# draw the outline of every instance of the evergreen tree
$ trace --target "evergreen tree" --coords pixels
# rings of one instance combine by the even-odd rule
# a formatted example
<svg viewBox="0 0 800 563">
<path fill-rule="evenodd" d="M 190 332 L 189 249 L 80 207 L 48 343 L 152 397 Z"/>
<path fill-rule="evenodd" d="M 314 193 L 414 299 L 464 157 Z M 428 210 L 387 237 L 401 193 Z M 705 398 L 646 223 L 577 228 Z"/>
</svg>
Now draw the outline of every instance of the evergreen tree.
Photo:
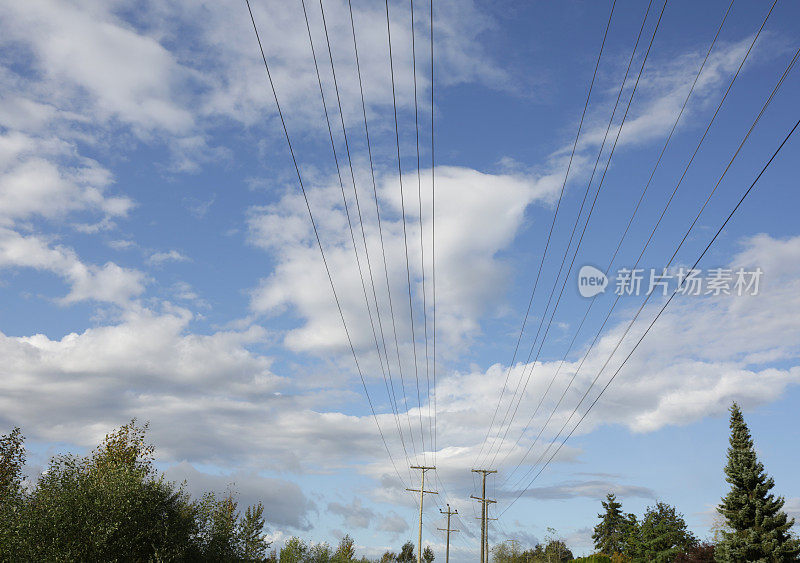
<svg viewBox="0 0 800 563">
<path fill-rule="evenodd" d="M 422 559 L 427 563 L 431 563 L 434 561 L 435 557 L 434 553 L 431 547 L 430 546 L 426 546 L 422 554 Z"/>
<path fill-rule="evenodd" d="M 730 410 L 730 422 L 731 434 L 725 470 L 726 480 L 732 488 L 716 509 L 725 517 L 729 531 L 722 532 L 723 539 L 717 547 L 715 554 L 716 559 L 721 562 L 750 561 L 776 562 L 797 561 L 800 554 L 800 541 L 790 535 L 790 529 L 794 523 L 783 510 L 784 499 L 768 492 L 774 487 L 774 480 L 766 474 L 763 464 L 758 461 L 751 435 L 738 405 L 734 403 Z"/>
<path fill-rule="evenodd" d="M 674 507 L 662 502 L 657 502 L 655 506 L 648 507 L 638 531 L 638 547 L 632 555 L 638 560 L 660 562 L 672 562 L 679 555 L 694 547 L 697 543 L 696 538 L 689 532 L 684 518 Z"/>
<path fill-rule="evenodd" d="M 600 501 L 606 512 L 597 516 L 602 520 L 595 527 L 592 537 L 596 549 L 605 554 L 612 555 L 616 553 L 625 553 L 628 542 L 628 536 L 631 531 L 631 527 L 635 520 L 634 515 L 626 515 L 621 511 L 622 506 L 613 493 L 608 493 L 606 501 Z"/>
<path fill-rule="evenodd" d="M 256 560 L 260 561 L 266 558 L 268 545 L 265 540 L 263 532 L 265 524 L 263 516 L 264 508 L 262 503 L 259 502 L 255 505 L 247 508 L 244 515 L 241 520 L 239 534 L 239 540 L 242 547 L 244 558 L 247 560 Z"/>
</svg>

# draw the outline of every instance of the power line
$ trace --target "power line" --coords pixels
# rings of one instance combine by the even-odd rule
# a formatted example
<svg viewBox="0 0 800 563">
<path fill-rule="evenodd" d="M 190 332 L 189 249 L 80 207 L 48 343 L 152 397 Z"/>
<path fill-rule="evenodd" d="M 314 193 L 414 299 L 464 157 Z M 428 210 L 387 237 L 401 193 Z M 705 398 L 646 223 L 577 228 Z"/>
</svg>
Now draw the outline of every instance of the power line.
<svg viewBox="0 0 800 563">
<path fill-rule="evenodd" d="M 380 308 L 378 300 L 363 219 L 351 155 L 344 118 L 344 112 L 340 96 L 330 41 L 323 4 L 323 0 L 319 0 L 320 9 L 332 74 L 343 135 L 356 205 L 370 281 L 383 348 L 391 391 L 391 396 L 394 400 L 396 420 L 402 444 L 408 464 L 408 455 L 402 433 L 397 406 L 397 402 L 386 345 L 384 331 L 380 313 Z M 376 350 L 380 353 L 376 340 Z"/>
<path fill-rule="evenodd" d="M 415 329 L 411 284 L 411 271 L 409 257 L 404 192 L 403 188 L 398 119 L 397 114 L 396 91 L 395 85 L 389 10 L 389 1 L 385 0 L 387 29 L 392 90 L 398 170 L 398 176 L 401 198 L 401 208 L 408 289 L 408 297 L 414 366 L 418 401 L 420 429 L 423 459 L 425 459 L 425 444 L 422 417 L 422 409 L 419 385 L 419 373 L 416 346 Z"/>
<path fill-rule="evenodd" d="M 403 479 L 398 470 L 379 423 L 355 350 L 336 290 L 334 282 L 324 251 L 319 233 L 305 188 L 280 104 L 275 86 L 270 71 L 249 0 L 245 0 L 264 65 L 270 87 L 272 92 L 294 168 L 312 226 L 320 253 L 348 342 L 365 394 L 382 441 L 399 480 L 404 485 Z"/>
<path fill-rule="evenodd" d="M 419 126 L 418 112 L 415 39 L 414 10 L 413 0 L 410 0 L 412 56 L 412 70 L 414 89 L 415 128 L 416 146 L 419 212 L 418 214 L 420 234 L 419 238 L 421 258 L 422 299 L 423 311 L 425 352 L 427 389 L 428 417 L 431 449 L 434 450 L 433 454 L 435 457 L 435 451 L 433 447 L 433 418 L 431 414 L 431 394 L 429 366 L 428 334 L 426 285 L 425 280 L 425 263 L 423 218 L 420 161 Z"/>
<path fill-rule="evenodd" d="M 703 133 L 677 182 L 638 257 L 634 268 L 638 265 L 646 250 L 649 246 L 668 209 L 709 132 L 748 57 L 767 21 L 777 0 L 775 0 L 757 32 L 724 93 Z M 619 296 L 615 300 L 587 350 L 557 404 L 556 409 L 564 398 L 568 390 L 580 371 L 589 354 L 598 340 L 603 330 L 619 300 Z M 535 440 L 512 473 L 516 470 L 531 451 L 536 442 Z M 539 437 L 554 414 L 553 411 L 539 434 Z M 506 477 L 506 482 L 510 479 L 511 473 Z M 581 325 L 582 325 L 588 312 L 588 308 Z M 607 269 L 611 268 L 611 262 Z"/>
<path fill-rule="evenodd" d="M 660 13 L 643 59 L 624 114 L 617 129 L 617 133 L 587 216 L 583 231 L 576 246 L 575 253 L 564 279 L 564 284 L 555 304 L 532 365 L 530 359 L 556 288 L 578 224 L 595 173 L 623 90 L 625 82 L 647 20 L 652 2 L 648 5 L 622 84 L 601 146 L 579 210 L 563 257 L 546 305 L 545 312 L 540 321 L 536 337 L 532 343 L 530 352 L 526 361 L 526 367 L 530 366 L 528 374 L 516 405 L 507 425 L 499 446 L 492 460 L 493 464 L 508 433 L 521 403 L 553 321 L 554 316 L 561 299 L 567 279 L 571 271 L 590 219 L 593 212 L 607 173 L 636 92 L 664 13 L 668 0 L 665 0 Z"/>
<path fill-rule="evenodd" d="M 715 185 L 712 189 L 675 250 L 667 263 L 665 269 L 669 267 L 699 219 L 699 218 L 724 178 L 746 142 L 768 107 L 772 100 L 796 62 L 800 53 L 800 49 L 798 49 L 778 82 L 763 105 L 757 116 L 726 166 Z M 631 320 L 607 359 L 601 367 L 591 384 L 582 397 L 557 435 L 531 468 L 518 482 L 520 482 L 531 473 L 547 453 L 555 442 L 560 436 L 587 396 L 627 335 L 631 328 L 646 305 L 653 293 L 649 293 L 634 316 Z M 578 424 L 582 421 L 600 397 L 605 391 L 610 383 L 616 376 L 652 326 L 652 325 L 670 301 L 671 301 L 675 294 L 674 292 L 659 313 L 631 351 L 618 368 L 604 388 L 586 412 L 579 421 Z M 735 211 L 769 165 L 794 131 L 794 127 L 789 134 L 767 163 L 734 210 Z M 561 444 L 553 455 L 534 478 L 534 481 L 542 471 L 571 435 L 577 427 L 577 423 L 576 425 L 565 440 Z M 713 242 L 732 216 L 733 212 L 731 214 L 714 237 L 711 242 Z M 700 257 L 691 269 L 694 269 L 699 261 L 708 249 L 707 246 Z M 613 305 L 619 301 L 619 294 Z M 683 279 L 678 287 L 682 286 Z"/>
<path fill-rule="evenodd" d="M 700 76 L 710 55 L 733 5 L 734 0 L 732 0 L 727 9 L 694 79 L 689 91 L 675 120 L 646 183 L 630 217 L 622 235 L 605 271 L 605 275 L 607 275 L 626 237 L 669 144 L 698 82 Z M 538 412 L 545 398 L 563 366 L 592 307 L 598 296 L 594 296 L 591 300 L 583 317 L 554 375 L 531 416 L 516 441 L 500 462 L 501 466 L 519 443 Z M 508 474 L 504 482 L 518 469 L 522 462 L 537 442 L 542 432 L 547 425 L 560 404 L 559 401 L 525 455 L 519 462 L 512 472 Z"/>
<path fill-rule="evenodd" d="M 554 214 L 553 220 L 551 224 L 535 281 L 510 363 L 506 371 L 505 380 L 487 432 L 475 461 L 476 466 L 486 445 L 504 394 L 507 387 L 508 380 L 516 358 L 529 315 L 546 255 L 559 211 L 567 180 L 574 156 L 591 95 L 605 44 L 615 8 L 616 0 L 613 0 L 603 37 L 582 113 L 563 182 Z"/>
<path fill-rule="evenodd" d="M 391 288 L 389 277 L 378 195 L 377 190 L 368 124 L 363 86 L 352 6 L 351 0 L 347 0 L 349 10 L 355 57 L 359 86 L 367 147 L 369 160 L 375 206 L 386 285 L 396 353 L 407 420 L 412 447 L 415 457 L 416 453 L 415 440 L 411 429 L 410 414 L 406 393 L 396 325 Z M 387 367 L 389 363 L 384 339 L 384 354 L 387 359 Z"/>
<path fill-rule="evenodd" d="M 549 464 L 564 444 L 574 432 L 602 396 L 616 376 L 641 343 L 655 323 L 678 292 L 684 281 L 682 280 L 661 308 L 642 335 L 595 399 L 570 432 L 561 443 L 553 454 L 537 474 L 525 490 L 529 487 Z M 719 235 L 749 194 L 764 173 L 800 124 L 800 120 L 798 120 L 744 193 L 702 252 L 691 268 L 695 269 Z M 510 508 L 512 502 L 503 512 Z M 637 316 L 641 311 L 643 307 L 637 312 Z"/>
<path fill-rule="evenodd" d="M 393 402 L 380 350 L 371 309 L 365 280 L 351 219 L 338 158 L 323 87 L 306 8 L 305 0 L 301 0 L 302 7 L 304 16 L 321 98 L 339 183 L 355 257 L 374 340 L 376 350 L 383 375 L 384 382 L 386 386 L 387 395 L 395 417 L 405 456 L 408 462 L 408 456 L 401 430 L 396 406 Z M 354 193 L 356 191 L 355 180 L 353 176 Z M 341 103 L 339 103 L 340 115 L 342 114 Z M 342 116 L 342 127 L 344 132 L 344 121 Z M 331 56 L 331 64 L 333 69 L 333 61 Z M 364 238 L 365 250 L 366 248 L 366 239 Z M 337 101 L 338 99 L 338 85 L 337 87 Z M 350 158 L 348 145 L 348 159 Z M 364 235 L 362 222 L 362 236 Z"/>
<path fill-rule="evenodd" d="M 434 466 L 436 462 L 436 456 L 438 449 L 437 423 L 438 419 L 436 364 L 436 280 L 435 227 L 436 223 L 435 206 L 435 158 L 434 127 L 434 17 L 433 0 L 430 0 L 430 65 L 431 75 L 430 82 L 431 98 L 430 102 L 431 112 L 430 124 L 431 128 L 431 245 L 432 293 L 433 301 L 432 305 L 433 329 L 432 339 L 433 349 L 433 390 L 434 412 Z"/>
</svg>

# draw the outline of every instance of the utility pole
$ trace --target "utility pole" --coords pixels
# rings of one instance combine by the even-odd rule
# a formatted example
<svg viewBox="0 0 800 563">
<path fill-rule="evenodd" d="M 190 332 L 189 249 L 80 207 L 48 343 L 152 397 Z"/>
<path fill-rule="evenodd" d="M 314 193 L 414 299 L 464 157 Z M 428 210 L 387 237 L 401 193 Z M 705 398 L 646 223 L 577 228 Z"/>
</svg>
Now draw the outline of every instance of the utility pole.
<svg viewBox="0 0 800 563">
<path fill-rule="evenodd" d="M 419 510 L 419 529 L 418 540 L 417 563 L 422 563 L 422 530 L 423 504 L 424 494 L 438 494 L 438 492 L 432 491 L 427 491 L 424 489 L 425 479 L 425 472 L 429 470 L 435 470 L 435 466 L 411 466 L 410 469 L 417 469 L 421 470 L 421 485 L 419 490 L 413 489 L 405 489 L 408 491 L 420 493 Z"/>
<path fill-rule="evenodd" d="M 497 470 L 481 469 L 472 469 L 473 472 L 482 474 L 482 497 L 477 497 L 471 494 L 471 498 L 481 501 L 482 507 L 481 519 L 482 523 L 481 528 L 481 563 L 488 563 L 489 554 L 488 553 L 487 528 L 487 518 L 488 514 L 487 505 L 490 503 L 495 503 L 495 500 L 486 499 L 486 474 L 497 473 Z"/>
<path fill-rule="evenodd" d="M 487 530 L 486 537 L 483 542 L 483 547 L 485 548 L 486 558 L 486 563 L 488 563 L 490 558 L 490 554 L 488 536 L 488 521 L 495 521 L 499 519 L 497 518 L 487 517 L 486 519 L 487 523 Z M 477 517 L 474 519 L 482 520 L 482 517 Z"/>
<path fill-rule="evenodd" d="M 511 552 L 512 560 L 516 560 L 516 557 L 519 552 L 518 550 L 519 548 L 519 540 L 515 539 L 507 539 L 506 542 L 511 544 Z"/>
<path fill-rule="evenodd" d="M 443 511 L 440 507 L 440 513 L 447 515 L 447 524 L 446 529 L 436 528 L 441 531 L 446 531 L 446 562 L 444 563 L 449 563 L 449 552 L 450 536 L 450 532 L 458 532 L 459 530 L 455 529 L 451 529 L 450 524 L 451 515 L 458 514 L 457 508 L 454 512 L 450 510 L 450 506 L 451 505 L 447 504 L 447 511 Z"/>
</svg>

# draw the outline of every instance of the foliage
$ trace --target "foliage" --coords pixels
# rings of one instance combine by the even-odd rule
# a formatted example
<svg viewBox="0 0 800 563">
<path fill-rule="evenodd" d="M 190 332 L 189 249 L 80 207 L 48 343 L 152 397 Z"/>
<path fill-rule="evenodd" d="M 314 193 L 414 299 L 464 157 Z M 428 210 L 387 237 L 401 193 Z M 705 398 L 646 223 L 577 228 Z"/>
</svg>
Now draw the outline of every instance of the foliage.
<svg viewBox="0 0 800 563">
<path fill-rule="evenodd" d="M 89 456 L 56 455 L 35 483 L 23 487 L 22 471 L 24 460 L 23 439 L 18 429 L 0 438 L 0 482 L 4 488 L 0 510 L 0 561 L 230 561 L 263 560 L 266 547 L 261 534 L 264 524 L 262 505 L 251 507 L 240 518 L 233 495 L 229 493 L 219 498 L 211 492 L 195 503 L 181 487 L 165 480 L 153 467 L 153 448 L 146 440 L 147 425 L 137 425 L 135 419 L 107 436 Z"/>
<path fill-rule="evenodd" d="M 325 542 L 310 545 L 305 558 L 303 559 L 308 563 L 330 563 L 333 559 L 331 546 Z"/>
<path fill-rule="evenodd" d="M 783 510 L 784 499 L 768 492 L 774 487 L 774 480 L 766 474 L 763 464 L 758 461 L 751 435 L 738 405 L 734 403 L 731 408 L 730 425 L 731 433 L 725 470 L 726 480 L 732 487 L 717 509 L 725 518 L 728 530 L 721 533 L 723 537 L 715 552 L 716 561 L 797 561 L 800 554 L 800 541 L 791 535 L 790 530 L 794 523 Z"/>
<path fill-rule="evenodd" d="M 617 554 L 625 554 L 628 550 L 628 539 L 636 524 L 635 516 L 631 514 L 626 515 L 621 511 L 622 504 L 616 500 L 615 494 L 609 493 L 606 501 L 600 501 L 606 512 L 597 516 L 602 520 L 595 527 L 592 536 L 595 547 L 602 553 L 610 555 Z"/>
<path fill-rule="evenodd" d="M 677 556 L 674 561 L 677 563 L 713 563 L 715 560 L 715 545 L 710 542 L 706 541 L 697 544 Z"/>
<path fill-rule="evenodd" d="M 305 559 L 307 553 L 309 549 L 308 545 L 301 539 L 297 537 L 292 537 L 286 541 L 280 552 L 279 563 L 302 563 Z"/>
<path fill-rule="evenodd" d="M 555 538 L 549 538 L 545 544 L 539 543 L 532 548 L 522 551 L 512 548 L 503 542 L 491 548 L 492 558 L 495 563 L 550 563 L 571 561 L 574 556 L 563 540 Z"/>
<path fill-rule="evenodd" d="M 10 434 L 0 436 L 0 560 L 10 560 L 15 558 L 23 530 L 20 525 L 20 514 L 24 507 L 22 490 L 23 476 L 22 472 L 25 462 L 25 456 L 24 439 L 19 428 L 15 427 Z"/>
<path fill-rule="evenodd" d="M 422 554 L 422 560 L 426 562 L 427 563 L 431 563 L 434 561 L 435 557 L 434 553 L 431 547 L 430 546 L 426 546 Z"/>
<path fill-rule="evenodd" d="M 344 537 L 342 537 L 334 554 L 333 555 L 333 561 L 340 563 L 353 561 L 355 557 L 354 539 L 348 533 Z"/>
<path fill-rule="evenodd" d="M 414 545 L 411 541 L 407 541 L 401 548 L 401 550 L 396 559 L 398 563 L 409 563 L 415 560 Z"/>
<path fill-rule="evenodd" d="M 661 562 L 671 562 L 679 555 L 697 544 L 697 539 L 689 532 L 684 518 L 674 507 L 662 502 L 657 502 L 656 505 L 648 507 L 639 527 L 634 544 L 635 548 L 629 553 L 635 560 Z"/>
</svg>

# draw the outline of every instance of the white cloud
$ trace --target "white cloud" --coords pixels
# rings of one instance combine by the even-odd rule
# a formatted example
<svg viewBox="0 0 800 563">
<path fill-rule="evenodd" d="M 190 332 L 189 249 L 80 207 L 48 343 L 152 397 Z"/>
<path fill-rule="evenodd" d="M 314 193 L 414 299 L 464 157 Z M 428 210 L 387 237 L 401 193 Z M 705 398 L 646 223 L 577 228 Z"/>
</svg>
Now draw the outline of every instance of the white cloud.
<svg viewBox="0 0 800 563">
<path fill-rule="evenodd" d="M 174 133 L 186 130 L 192 125 L 191 113 L 173 100 L 177 95 L 176 84 L 185 80 L 186 72 L 168 51 L 154 39 L 138 33 L 109 14 L 109 5 L 99 2 L 68 4 L 46 0 L 33 0 L 29 2 L 5 4 L 3 10 L 4 41 L 18 43 L 30 48 L 35 58 L 34 64 L 56 94 L 56 103 L 63 109 L 83 110 L 86 106 L 69 107 L 87 95 L 93 118 L 102 120 L 119 119 L 145 131 L 154 128 L 162 128 Z"/>
<path fill-rule="evenodd" d="M 83 263 L 73 250 L 60 246 L 51 246 L 47 240 L 35 235 L 24 236 L 14 231 L 0 227 L 0 268 L 31 268 L 42 271 L 52 272 L 61 277 L 70 285 L 70 292 L 59 300 L 63 305 L 86 300 L 114 303 L 121 306 L 129 304 L 131 299 L 143 293 L 146 280 L 145 275 L 138 271 L 121 267 L 111 261 L 101 266 Z"/>
<path fill-rule="evenodd" d="M 88 210 L 101 213 L 108 217 L 124 217 L 134 205 L 128 197 L 106 195 L 105 191 L 112 182 L 112 174 L 92 159 L 73 158 L 73 146 L 53 138 L 39 138 L 12 131 L 0 136 L 0 225 L 10 226 L 15 221 L 38 216 L 48 219 L 60 218 L 77 211 Z M 74 166 L 62 166 L 58 161 L 73 160 Z"/>
<path fill-rule="evenodd" d="M 800 384 L 800 321 L 795 313 L 800 307 L 799 262 L 794 259 L 800 250 L 800 236 L 781 240 L 760 234 L 744 241 L 742 250 L 729 263 L 750 268 L 763 264 L 764 282 L 759 296 L 686 297 L 674 300 L 619 374 L 611 386 L 575 434 L 586 435 L 601 425 L 621 425 L 634 432 L 650 432 L 666 426 L 689 424 L 708 416 L 724 416 L 732 401 L 738 401 L 746 410 L 781 398 L 788 386 Z M 475 369 L 465 373 L 440 374 L 437 392 L 439 443 L 450 445 L 438 453 L 439 466 L 465 467 L 474 462 L 494 408 L 486 409 L 486 397 L 499 398 L 507 367 L 498 363 L 485 370 Z M 516 464 L 528 449 L 575 372 L 585 350 L 565 363 L 534 420 L 528 421 L 558 368 L 559 361 L 538 362 L 534 367 L 521 363 L 512 368 L 509 383 L 512 392 L 523 373 L 532 368 L 532 377 L 511 428 L 497 458 L 497 463 Z M 536 460 L 565 422 L 617 342 L 632 313 L 628 312 L 599 339 L 526 463 Z M 656 304 L 644 310 L 641 319 L 601 376 L 593 392 L 567 428 L 567 432 L 617 368 L 657 310 Z M 580 453 L 566 445 L 554 462 L 573 462 Z M 528 481 L 516 482 L 523 473 L 517 473 L 504 488 L 514 490 Z M 512 447 L 529 421 L 529 429 L 519 445 Z M 505 412 L 511 392 L 506 392 L 499 417 Z M 376 472 L 389 469 L 386 463 L 375 467 Z M 448 482 L 459 479 L 457 475 L 447 476 Z M 471 489 L 471 483 L 461 481 L 461 486 Z"/>
<path fill-rule="evenodd" d="M 151 254 L 147 260 L 149 264 L 156 266 L 160 266 L 168 262 L 183 262 L 190 261 L 190 258 L 175 249 L 164 252 L 155 252 Z"/>
<path fill-rule="evenodd" d="M 556 185 L 551 175 L 542 178 L 486 173 L 459 167 L 437 167 L 436 186 L 437 330 L 446 348 L 461 347 L 478 333 L 480 317 L 499 303 L 507 267 L 496 255 L 509 245 L 522 225 L 526 207 L 533 202 L 549 198 Z M 291 306 L 307 323 L 287 333 L 286 344 L 292 349 L 318 352 L 331 349 L 346 350 L 346 341 L 302 200 L 298 195 L 287 195 L 276 205 L 252 209 L 249 220 L 250 236 L 253 243 L 266 249 L 279 260 L 275 271 L 252 294 L 251 307 L 255 312 L 273 314 Z M 360 350 L 369 347 L 372 335 L 368 327 L 361 283 L 355 263 L 347 222 L 337 186 L 311 190 L 312 204 L 346 317 L 351 322 L 355 344 Z M 387 177 L 381 183 L 380 191 L 383 234 L 398 330 L 405 341 L 409 332 L 404 244 L 399 186 L 395 177 Z M 361 195 L 361 203 L 374 278 L 380 298 L 384 327 L 390 326 L 388 297 L 385 288 L 380 241 L 374 207 L 369 198 Z M 406 207 L 410 265 L 417 320 L 422 319 L 422 276 L 416 191 L 406 185 Z M 426 277 L 430 285 L 430 245 L 431 217 L 427 211 L 423 219 L 426 239 Z M 361 257 L 365 278 L 370 282 L 362 245 Z M 430 172 L 422 171 L 422 185 L 430 185 Z M 361 237 L 357 220 L 354 215 L 357 242 Z M 423 209 L 431 209 L 430 199 L 423 199 Z M 423 198 L 429 198 L 429 190 L 423 192 Z"/>
</svg>

